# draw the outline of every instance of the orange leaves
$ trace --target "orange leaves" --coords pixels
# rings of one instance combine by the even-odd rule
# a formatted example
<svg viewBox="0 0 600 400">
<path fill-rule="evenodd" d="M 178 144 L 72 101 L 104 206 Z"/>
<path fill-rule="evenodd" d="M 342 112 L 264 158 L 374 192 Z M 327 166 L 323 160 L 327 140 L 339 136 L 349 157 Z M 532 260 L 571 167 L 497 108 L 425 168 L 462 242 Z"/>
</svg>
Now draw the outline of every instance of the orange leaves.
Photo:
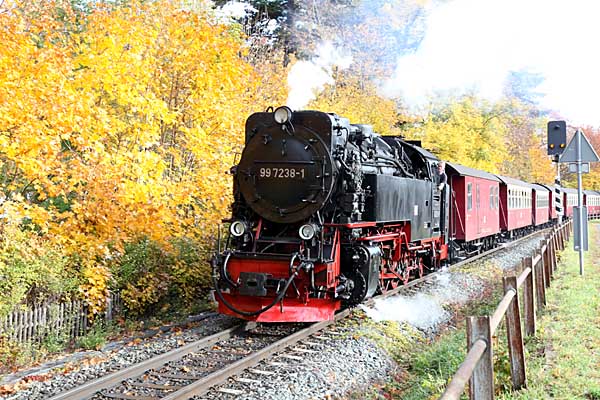
<svg viewBox="0 0 600 400">
<path fill-rule="evenodd" d="M 104 309 L 106 299 L 108 295 L 108 281 L 110 277 L 110 273 L 106 267 L 99 265 L 86 267 L 83 272 L 84 280 L 79 289 L 88 305 L 90 314 L 95 315 L 101 313 Z"/>
<path fill-rule="evenodd" d="M 91 14 L 76 17 L 67 0 L 43 1 L 19 1 L 13 13 L 0 13 L 0 31 L 3 41 L 0 51 L 0 190 L 7 194 L 7 201 L 0 205 L 0 213 L 10 210 L 15 219 L 28 217 L 45 239 L 68 254 L 78 253 L 83 261 L 81 293 L 96 314 L 102 309 L 110 278 L 106 265 L 109 258 L 122 255 L 124 244 L 145 236 L 164 244 L 175 237 L 207 238 L 227 211 L 230 200 L 230 178 L 226 174 L 242 146 L 244 118 L 251 112 L 284 102 L 285 94 L 284 71 L 278 64 L 261 64 L 260 75 L 242 58 L 246 50 L 238 32 L 215 22 L 207 11 L 183 11 L 169 1 L 132 1 L 122 6 L 91 4 Z M 141 304 L 152 303 L 164 290 L 161 280 L 145 282 L 157 287 L 131 286 L 132 297 Z M 188 279 L 189 271 L 179 271 L 180 279 Z"/>
<path fill-rule="evenodd" d="M 372 125 L 376 132 L 383 134 L 399 134 L 398 130 L 395 126 L 399 118 L 394 102 L 379 95 L 374 85 L 364 81 L 358 77 L 349 73 L 339 73 L 337 74 L 335 86 L 329 85 L 325 89 L 315 100 L 311 102 L 308 108 L 326 111 L 332 111 L 347 118 L 351 121 L 363 121 Z M 365 104 L 370 105 L 365 108 Z"/>
</svg>

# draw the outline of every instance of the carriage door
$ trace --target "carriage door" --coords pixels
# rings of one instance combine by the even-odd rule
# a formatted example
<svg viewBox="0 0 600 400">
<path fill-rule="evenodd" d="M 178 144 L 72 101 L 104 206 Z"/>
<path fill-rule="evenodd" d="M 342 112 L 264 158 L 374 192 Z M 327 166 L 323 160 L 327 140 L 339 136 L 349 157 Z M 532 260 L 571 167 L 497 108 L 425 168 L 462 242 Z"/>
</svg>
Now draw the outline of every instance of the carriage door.
<svg viewBox="0 0 600 400">
<path fill-rule="evenodd" d="M 476 183 L 476 213 L 477 229 L 477 233 L 480 234 L 481 232 L 480 213 L 480 185 Z"/>
</svg>

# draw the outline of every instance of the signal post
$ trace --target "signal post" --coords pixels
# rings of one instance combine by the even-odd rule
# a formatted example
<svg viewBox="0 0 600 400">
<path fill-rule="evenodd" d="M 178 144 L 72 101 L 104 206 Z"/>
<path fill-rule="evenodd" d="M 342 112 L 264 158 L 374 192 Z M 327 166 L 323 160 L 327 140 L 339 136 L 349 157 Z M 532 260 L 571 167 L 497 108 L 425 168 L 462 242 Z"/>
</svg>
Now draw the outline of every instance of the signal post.
<svg viewBox="0 0 600 400">
<path fill-rule="evenodd" d="M 548 154 L 556 156 L 557 170 L 560 163 L 569 163 L 569 172 L 577 172 L 578 190 L 578 206 L 574 208 L 573 214 L 574 222 L 574 250 L 578 251 L 579 257 L 580 275 L 584 275 L 583 252 L 588 250 L 587 208 L 583 203 L 582 173 L 589 173 L 590 168 L 589 163 L 600 161 L 600 159 L 588 140 L 580 129 L 577 129 L 569 144 L 565 146 L 566 138 L 566 125 L 565 121 L 550 121 L 548 124 Z"/>
</svg>

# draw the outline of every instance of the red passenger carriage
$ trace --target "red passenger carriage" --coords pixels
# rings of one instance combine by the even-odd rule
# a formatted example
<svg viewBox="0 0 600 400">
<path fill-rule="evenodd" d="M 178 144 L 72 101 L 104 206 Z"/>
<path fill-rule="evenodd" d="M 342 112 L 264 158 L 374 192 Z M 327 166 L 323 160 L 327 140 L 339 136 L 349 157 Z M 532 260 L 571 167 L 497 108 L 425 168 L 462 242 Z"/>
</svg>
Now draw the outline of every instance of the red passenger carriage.
<svg viewBox="0 0 600 400">
<path fill-rule="evenodd" d="M 562 188 L 564 213 L 564 216 L 568 218 L 573 218 L 573 206 L 577 206 L 578 202 L 578 197 L 576 189 L 566 188 Z"/>
<path fill-rule="evenodd" d="M 453 163 L 446 163 L 446 172 L 451 190 L 451 208 L 450 235 L 456 244 L 467 254 L 492 247 L 500 231 L 499 220 L 499 186 L 500 180 L 492 174 Z"/>
<path fill-rule="evenodd" d="M 550 221 L 556 221 L 558 217 L 558 214 L 556 208 L 556 204 L 555 200 L 556 198 L 555 193 L 560 193 L 561 189 L 561 188 L 555 185 L 539 184 L 544 187 L 550 191 L 549 204 L 548 212 Z"/>
<path fill-rule="evenodd" d="M 550 204 L 551 196 L 552 192 L 547 187 L 537 184 L 532 184 L 533 194 L 532 209 L 534 220 L 534 225 L 537 227 L 545 224 L 549 222 L 550 216 Z"/>
<path fill-rule="evenodd" d="M 503 232 L 508 232 L 511 238 L 515 232 L 525 230 L 533 224 L 532 202 L 532 185 L 523 181 L 503 176 L 496 175 L 500 180 L 500 227 Z"/>
<path fill-rule="evenodd" d="M 595 216 L 600 214 L 600 193 L 595 191 L 589 190 L 584 190 L 584 204 L 587 206 L 588 216 Z"/>
</svg>

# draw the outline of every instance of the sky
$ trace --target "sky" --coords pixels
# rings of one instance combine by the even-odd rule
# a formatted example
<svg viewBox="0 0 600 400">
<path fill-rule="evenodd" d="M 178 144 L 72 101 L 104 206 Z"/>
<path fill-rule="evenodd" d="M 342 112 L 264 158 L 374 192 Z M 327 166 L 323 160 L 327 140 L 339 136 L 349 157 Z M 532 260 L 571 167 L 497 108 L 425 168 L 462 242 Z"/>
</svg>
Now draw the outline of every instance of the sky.
<svg viewBox="0 0 600 400">
<path fill-rule="evenodd" d="M 400 97 L 416 110 L 425 103 L 429 95 L 442 92 L 457 94 L 474 91 L 481 96 L 494 101 L 501 96 L 508 74 L 512 71 L 533 73 L 543 78 L 542 83 L 533 90 L 541 95 L 538 99 L 540 108 L 555 112 L 551 116 L 566 119 L 571 126 L 600 126 L 600 106 L 596 100 L 600 91 L 600 0 L 431 0 L 425 2 L 426 11 L 423 35 L 416 48 L 409 52 L 398 49 L 389 49 L 398 54 L 395 73 L 388 79 L 379 83 L 381 93 L 391 98 Z M 328 58 L 329 65 L 323 65 L 323 48 L 332 45 L 324 42 L 317 50 L 318 55 L 298 66 L 289 82 L 291 87 L 303 88 L 303 95 L 294 90 L 290 98 L 292 108 L 300 108 L 313 97 L 311 87 L 317 90 L 330 81 L 328 75 L 332 65 L 346 65 L 351 53 L 340 61 Z M 364 6 L 380 7 L 383 11 L 417 1 L 424 4 L 424 0 L 392 0 L 381 6 L 382 1 L 364 0 Z M 343 44 L 335 51 L 345 54 Z"/>
<path fill-rule="evenodd" d="M 592 0 L 452 0 L 441 3 L 430 3 L 427 15 L 425 35 L 416 51 L 399 58 L 394 75 L 382 84 L 382 92 L 390 96 L 400 95 L 414 105 L 422 104 L 430 92 L 449 91 L 458 92 L 471 89 L 492 101 L 500 96 L 508 73 L 512 71 L 525 71 L 539 74 L 545 79 L 535 91 L 542 94 L 540 101 L 542 107 L 555 110 L 572 125 L 589 125 L 600 126 L 600 105 L 596 99 L 600 91 L 600 22 L 600 1 Z"/>
</svg>

